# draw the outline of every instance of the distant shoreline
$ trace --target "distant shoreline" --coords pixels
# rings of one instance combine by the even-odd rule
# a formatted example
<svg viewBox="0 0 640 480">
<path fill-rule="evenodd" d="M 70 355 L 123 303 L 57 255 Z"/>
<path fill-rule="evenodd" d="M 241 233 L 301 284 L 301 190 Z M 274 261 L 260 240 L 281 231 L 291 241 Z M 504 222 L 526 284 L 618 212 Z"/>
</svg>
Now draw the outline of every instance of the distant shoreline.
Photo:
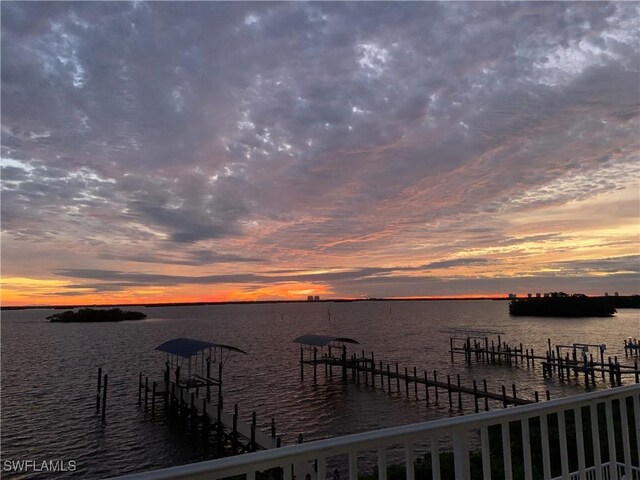
<svg viewBox="0 0 640 480">
<path fill-rule="evenodd" d="M 245 301 L 221 301 L 199 302 L 170 302 L 148 303 L 121 303 L 99 304 L 71 304 L 65 305 L 5 306 L 1 306 L 0 310 L 50 309 L 69 309 L 93 307 L 101 308 L 114 307 L 146 307 L 150 308 L 157 307 L 192 306 L 225 305 L 277 304 L 298 303 L 308 304 L 319 303 L 340 303 L 359 302 L 376 301 L 380 302 L 401 301 L 443 301 L 462 300 L 466 301 L 471 300 L 510 300 L 506 297 L 496 297 L 488 296 L 486 297 L 443 297 L 431 298 L 427 297 L 387 298 L 369 298 L 363 299 L 331 298 L 309 301 L 311 300 L 267 300 Z"/>
<path fill-rule="evenodd" d="M 396 298 L 376 298 L 356 299 L 340 298 L 313 300 L 267 300 L 245 301 L 221 301 L 199 302 L 169 302 L 147 303 L 123 303 L 101 304 L 71 304 L 67 305 L 25 306 L 1 306 L 0 311 L 4 311 L 34 309 L 70 309 L 92 307 L 102 308 L 113 307 L 148 307 L 146 308 L 163 307 L 201 306 L 218 305 L 241 305 L 264 304 L 277 304 L 300 303 L 306 304 L 321 303 L 340 303 L 373 301 L 384 302 L 427 301 L 452 301 L 489 300 L 506 301 L 513 300 L 505 296 L 488 296 L 484 297 L 418 297 Z M 633 297 L 638 295 L 622 295 L 617 298 Z M 596 295 L 594 298 L 604 297 Z M 525 297 L 518 297 L 522 299 Z"/>
</svg>

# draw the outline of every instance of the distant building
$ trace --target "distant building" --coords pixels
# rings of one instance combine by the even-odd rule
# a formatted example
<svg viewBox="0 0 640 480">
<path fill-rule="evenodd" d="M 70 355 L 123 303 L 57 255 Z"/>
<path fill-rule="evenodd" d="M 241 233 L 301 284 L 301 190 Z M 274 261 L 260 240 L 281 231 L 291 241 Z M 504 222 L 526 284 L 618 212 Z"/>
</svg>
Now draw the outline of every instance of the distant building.
<svg viewBox="0 0 640 480">
<path fill-rule="evenodd" d="M 614 296 L 618 297 L 619 296 L 619 292 L 616 291 L 614 294 Z"/>
<path fill-rule="evenodd" d="M 547 298 L 551 295 L 549 293 L 545 293 L 543 294 L 545 298 Z"/>
<path fill-rule="evenodd" d="M 515 299 L 517 296 L 517 294 L 511 293 L 509 293 L 508 296 L 509 299 Z"/>
<path fill-rule="evenodd" d="M 607 291 L 606 293 L 605 291 L 604 296 L 607 297 L 609 296 Z"/>
<path fill-rule="evenodd" d="M 315 301 L 319 301 L 320 299 L 320 297 L 316 295 L 316 296 L 313 297 L 314 302 Z"/>
<path fill-rule="evenodd" d="M 313 301 L 314 299 L 315 298 L 311 295 L 310 294 L 307 298 L 307 301 Z"/>
<path fill-rule="evenodd" d="M 532 294 L 530 293 L 528 293 L 527 296 L 528 298 L 532 298 Z"/>
<path fill-rule="evenodd" d="M 536 298 L 540 298 L 541 297 L 541 293 L 536 293 Z M 547 296 L 546 293 L 545 296 Z"/>
</svg>

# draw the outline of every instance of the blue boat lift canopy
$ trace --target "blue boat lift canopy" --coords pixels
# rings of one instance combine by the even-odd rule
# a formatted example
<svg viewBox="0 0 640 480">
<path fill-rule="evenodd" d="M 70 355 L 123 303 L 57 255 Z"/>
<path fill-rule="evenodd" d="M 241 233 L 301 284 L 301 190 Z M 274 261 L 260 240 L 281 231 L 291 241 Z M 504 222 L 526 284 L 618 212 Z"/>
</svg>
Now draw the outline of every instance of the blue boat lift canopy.
<svg viewBox="0 0 640 480">
<path fill-rule="evenodd" d="M 188 385 L 198 385 L 203 381 L 221 383 L 222 368 L 228 359 L 231 353 L 238 353 L 247 354 L 247 352 L 236 347 L 206 341 L 184 338 L 176 338 L 163 343 L 154 349 L 168 354 L 166 365 L 168 370 L 174 370 L 178 373 L 186 358 L 187 366 L 186 376 L 177 373 L 176 377 Z M 211 371 L 211 364 L 218 363 L 218 376 L 216 379 Z"/>
<path fill-rule="evenodd" d="M 219 348 L 240 353 L 247 354 L 247 352 L 235 347 L 203 341 L 185 338 L 175 338 L 177 339 L 170 340 L 156 347 L 155 349 L 160 351 L 179 356 L 184 358 L 188 358 L 204 350 L 211 348 Z"/>
<path fill-rule="evenodd" d="M 346 343 L 359 344 L 359 342 L 355 340 L 350 338 L 333 336 L 325 335 L 309 334 L 305 334 L 294 339 L 294 343 L 299 343 L 308 346 L 319 347 L 323 347 L 335 343 L 335 344 Z"/>
</svg>

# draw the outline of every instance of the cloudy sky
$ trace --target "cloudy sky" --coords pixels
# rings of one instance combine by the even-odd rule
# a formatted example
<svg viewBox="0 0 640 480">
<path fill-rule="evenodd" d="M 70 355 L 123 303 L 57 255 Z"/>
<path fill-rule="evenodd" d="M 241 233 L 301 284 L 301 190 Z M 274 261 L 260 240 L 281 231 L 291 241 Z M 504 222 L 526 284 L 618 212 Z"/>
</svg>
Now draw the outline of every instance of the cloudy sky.
<svg viewBox="0 0 640 480">
<path fill-rule="evenodd" d="M 640 76 L 640 3 L 344 3 L 1 2 L 2 17 L 2 304 L 100 303 L 320 297 L 480 295 L 553 291 L 638 293 L 640 289 Z"/>
</svg>

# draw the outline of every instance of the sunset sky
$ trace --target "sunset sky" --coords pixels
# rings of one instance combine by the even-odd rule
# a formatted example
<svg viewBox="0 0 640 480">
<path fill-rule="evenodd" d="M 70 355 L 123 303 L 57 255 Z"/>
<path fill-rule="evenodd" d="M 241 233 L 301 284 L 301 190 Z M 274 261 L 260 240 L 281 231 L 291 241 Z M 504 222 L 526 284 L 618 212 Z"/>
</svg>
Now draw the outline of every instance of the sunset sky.
<svg viewBox="0 0 640 480">
<path fill-rule="evenodd" d="M 1 78 L 2 168 L 2 305 L 292 299 L 349 297 L 458 296 L 557 291 L 640 294 L 640 3 L 467 3 L 73 2 L 2 2 Z"/>
</svg>

